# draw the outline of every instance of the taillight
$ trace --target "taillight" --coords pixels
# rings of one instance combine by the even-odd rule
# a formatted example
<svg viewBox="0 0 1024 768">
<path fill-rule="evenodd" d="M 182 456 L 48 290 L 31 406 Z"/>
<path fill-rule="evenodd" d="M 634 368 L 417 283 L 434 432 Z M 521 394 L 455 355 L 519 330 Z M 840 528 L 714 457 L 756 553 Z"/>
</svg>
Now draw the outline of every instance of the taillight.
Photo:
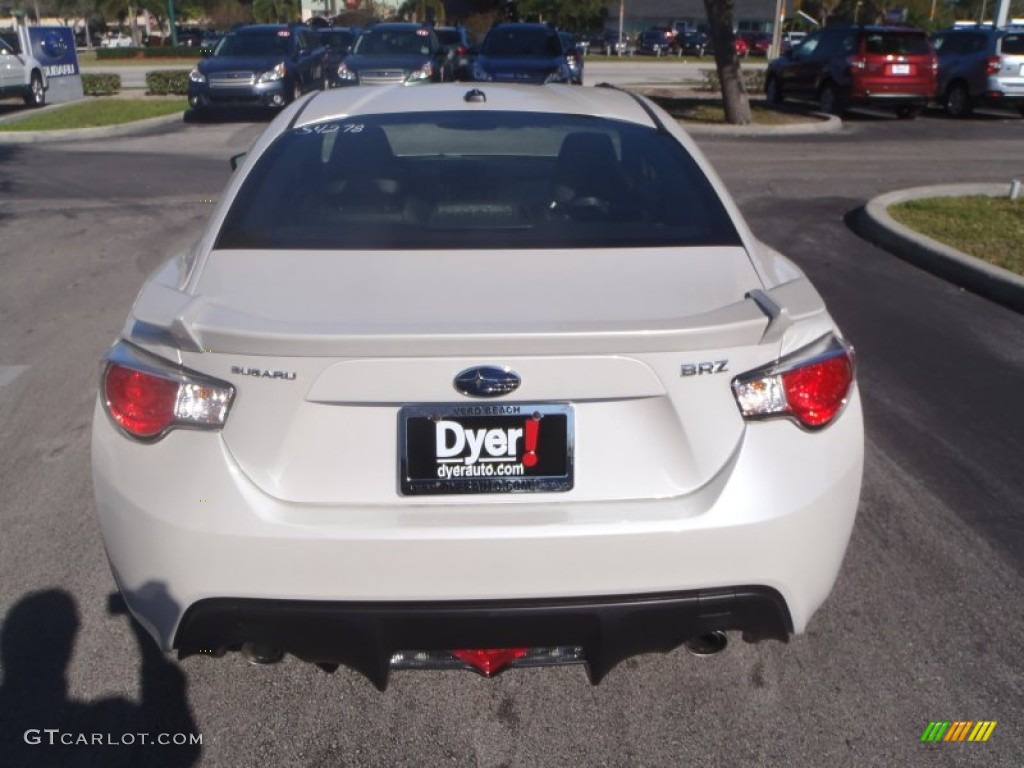
<svg viewBox="0 0 1024 768">
<path fill-rule="evenodd" d="M 165 363 L 122 342 L 117 345 L 108 353 L 101 383 L 102 402 L 111 419 L 129 436 L 145 441 L 154 441 L 175 427 L 217 429 L 223 426 L 234 394 L 234 388 L 230 385 Z"/>
<path fill-rule="evenodd" d="M 733 391 L 743 417 L 750 420 L 778 417 L 791 418 L 804 428 L 813 430 L 823 428 L 835 420 L 847 403 L 855 378 L 854 352 L 851 346 L 837 337 L 830 335 L 773 364 L 738 376 L 732 382 Z"/>
<path fill-rule="evenodd" d="M 847 58 L 847 63 L 850 70 L 865 70 L 867 65 L 866 59 L 864 57 L 857 55 L 852 55 Z"/>
<path fill-rule="evenodd" d="M 996 74 L 1000 72 L 1002 68 L 1002 60 L 1000 56 L 991 56 L 986 58 L 986 74 Z"/>
</svg>

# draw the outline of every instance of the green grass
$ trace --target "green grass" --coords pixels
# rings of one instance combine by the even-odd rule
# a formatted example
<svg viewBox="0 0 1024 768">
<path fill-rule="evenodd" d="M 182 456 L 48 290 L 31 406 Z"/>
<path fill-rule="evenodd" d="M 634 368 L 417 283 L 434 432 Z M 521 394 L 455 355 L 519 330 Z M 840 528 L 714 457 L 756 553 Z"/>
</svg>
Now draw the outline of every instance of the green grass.
<svg viewBox="0 0 1024 768">
<path fill-rule="evenodd" d="M 196 48 L 195 53 L 188 56 L 172 57 L 146 58 L 141 57 L 120 59 L 98 60 L 95 51 L 79 51 L 77 55 L 80 67 L 84 71 L 89 71 L 95 69 L 106 69 L 124 67 L 133 67 L 158 68 L 164 65 L 185 65 L 198 62 L 202 58 Z"/>
<path fill-rule="evenodd" d="M 890 206 L 887 211 L 898 222 L 933 239 L 978 258 L 1024 276 L 1024 198 L 1015 202 L 1008 199 L 980 196 L 923 199 Z"/>
<path fill-rule="evenodd" d="M 114 125 L 183 112 L 187 107 L 186 99 L 139 99 L 90 98 L 68 106 L 32 114 L 28 117 L 0 125 L 0 131 L 39 131 L 96 127 Z"/>
</svg>

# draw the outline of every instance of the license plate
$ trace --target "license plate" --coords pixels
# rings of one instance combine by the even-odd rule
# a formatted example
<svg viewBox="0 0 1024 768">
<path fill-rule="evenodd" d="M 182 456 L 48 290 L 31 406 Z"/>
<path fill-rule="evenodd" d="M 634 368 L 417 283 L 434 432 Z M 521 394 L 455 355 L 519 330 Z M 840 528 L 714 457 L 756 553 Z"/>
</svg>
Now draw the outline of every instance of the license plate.
<svg viewBox="0 0 1024 768">
<path fill-rule="evenodd" d="M 891 73 L 894 75 L 910 75 L 910 64 L 892 64 L 891 67 Z"/>
<path fill-rule="evenodd" d="M 573 488 L 573 411 L 571 406 L 562 404 L 540 404 L 462 405 L 442 404 L 404 407 L 399 411 L 399 459 L 400 491 L 402 495 L 477 494 L 502 494 L 528 492 L 565 492 Z"/>
</svg>

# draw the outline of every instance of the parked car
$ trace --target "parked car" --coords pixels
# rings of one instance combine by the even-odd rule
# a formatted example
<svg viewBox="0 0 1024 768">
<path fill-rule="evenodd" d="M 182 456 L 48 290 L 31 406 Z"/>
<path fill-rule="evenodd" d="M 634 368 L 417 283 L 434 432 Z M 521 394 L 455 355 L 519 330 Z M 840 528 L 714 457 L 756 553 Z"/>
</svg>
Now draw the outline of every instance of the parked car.
<svg viewBox="0 0 1024 768">
<path fill-rule="evenodd" d="M 719 650 L 731 630 L 751 641 L 801 634 L 834 585 L 854 523 L 862 475 L 864 437 L 853 355 L 814 287 L 794 263 L 756 239 L 699 149 L 673 118 L 644 97 L 615 89 L 447 83 L 428 88 L 332 89 L 292 106 L 257 139 L 193 247 L 165 262 L 144 284 L 119 338 L 104 358 L 92 432 L 93 487 L 106 552 L 127 606 L 164 650 L 213 657 L 238 649 L 252 662 L 273 662 L 288 653 L 323 666 L 349 665 L 383 688 L 394 668 L 462 667 L 493 675 L 507 665 L 585 663 L 595 684 L 626 657 L 680 647 Z"/>
<path fill-rule="evenodd" d="M 609 31 L 604 31 L 592 35 L 588 41 L 588 48 L 589 52 L 608 56 L 615 55 L 625 55 L 630 54 L 634 51 L 628 40 L 624 36 L 621 40 L 617 32 Z"/>
<path fill-rule="evenodd" d="M 328 87 L 338 87 L 342 84 L 338 75 L 339 66 L 350 53 L 359 33 L 356 29 L 345 27 L 322 27 L 315 30 L 326 51 L 325 66 L 326 78 Z"/>
<path fill-rule="evenodd" d="M 983 105 L 1017 110 L 1024 114 L 1024 27 L 995 28 L 986 26 L 948 29 L 936 34 L 932 41 L 938 57 L 938 75 L 937 98 L 950 116 L 959 117 L 969 115 L 975 107 Z"/>
<path fill-rule="evenodd" d="M 106 36 L 101 40 L 100 45 L 103 48 L 125 48 L 135 46 L 133 38 L 120 32 L 115 34 Z"/>
<path fill-rule="evenodd" d="M 794 30 L 783 33 L 780 40 L 781 54 L 783 54 L 802 43 L 807 36 L 806 32 L 798 30 Z"/>
<path fill-rule="evenodd" d="M 222 32 L 214 30 L 208 30 L 203 33 L 198 46 L 199 52 L 201 56 L 211 56 L 224 36 Z"/>
<path fill-rule="evenodd" d="M 572 84 L 579 85 L 583 85 L 583 77 L 585 61 L 584 51 L 575 35 L 569 32 L 563 31 L 558 32 L 566 58 L 570 76 L 569 80 Z"/>
<path fill-rule="evenodd" d="M 563 44 L 556 29 L 545 23 L 500 23 L 489 30 L 482 44 L 473 68 L 473 79 L 482 82 L 492 81 L 530 83 L 568 83 L 572 81 L 572 74 Z"/>
<path fill-rule="evenodd" d="M 451 60 L 451 65 L 454 80 L 468 80 L 472 78 L 472 68 L 477 46 L 477 40 L 469 30 L 462 26 L 441 26 L 434 29 L 440 43 L 446 50 Z"/>
<path fill-rule="evenodd" d="M 191 47 L 199 47 L 206 32 L 206 31 L 198 27 L 191 26 L 179 28 L 177 32 L 177 39 L 179 45 Z"/>
<path fill-rule="evenodd" d="M 22 98 L 27 106 L 37 108 L 45 105 L 48 82 L 44 68 L 32 55 L 20 52 L 20 44 L 16 46 L 4 37 L 0 42 L 0 99 L 13 97 Z M 15 36 L 14 42 L 19 42 Z"/>
<path fill-rule="evenodd" d="M 325 87 L 325 66 L 326 52 L 315 31 L 303 25 L 268 24 L 237 27 L 227 32 L 213 53 L 202 60 L 193 68 L 189 76 L 188 102 L 195 111 L 237 106 L 280 108 L 299 98 L 308 91 L 321 90 Z"/>
<path fill-rule="evenodd" d="M 673 29 L 668 27 L 651 27 L 643 32 L 640 36 L 637 48 L 637 53 L 648 54 L 658 56 L 666 55 L 672 50 L 676 35 Z"/>
<path fill-rule="evenodd" d="M 765 92 L 770 102 L 779 103 L 788 98 L 814 101 L 822 112 L 839 113 L 849 106 L 871 106 L 893 108 L 899 118 L 915 118 L 936 93 L 937 57 L 924 32 L 914 28 L 858 25 L 828 26 L 810 35 L 798 46 L 770 63 L 766 73 Z"/>
<path fill-rule="evenodd" d="M 758 32 L 747 32 L 742 34 L 744 40 L 748 48 L 747 55 L 760 56 L 767 56 L 772 42 L 772 37 L 770 34 Z"/>
<path fill-rule="evenodd" d="M 398 84 L 413 85 L 425 83 L 451 81 L 454 77 L 454 69 L 446 49 L 442 46 L 431 28 L 420 23 L 389 22 L 377 24 L 361 31 L 349 54 L 337 68 L 337 82 L 343 85 L 377 85 Z"/>
<path fill-rule="evenodd" d="M 681 55 L 690 55 L 702 57 L 711 50 L 709 39 L 706 33 L 695 30 L 688 32 L 681 36 L 677 36 L 675 44 L 676 51 Z"/>
</svg>

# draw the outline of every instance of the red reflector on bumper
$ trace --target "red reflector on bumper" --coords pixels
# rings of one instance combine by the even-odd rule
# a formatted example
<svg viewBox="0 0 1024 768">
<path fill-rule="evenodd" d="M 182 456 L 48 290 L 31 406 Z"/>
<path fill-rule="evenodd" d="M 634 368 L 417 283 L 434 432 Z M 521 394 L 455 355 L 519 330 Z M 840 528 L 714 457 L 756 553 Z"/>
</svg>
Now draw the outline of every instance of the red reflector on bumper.
<svg viewBox="0 0 1024 768">
<path fill-rule="evenodd" d="M 527 654 L 529 648 L 509 648 L 507 649 L 460 649 L 451 651 L 452 655 L 473 667 L 488 677 L 499 672 L 513 662 L 521 658 Z"/>
</svg>

